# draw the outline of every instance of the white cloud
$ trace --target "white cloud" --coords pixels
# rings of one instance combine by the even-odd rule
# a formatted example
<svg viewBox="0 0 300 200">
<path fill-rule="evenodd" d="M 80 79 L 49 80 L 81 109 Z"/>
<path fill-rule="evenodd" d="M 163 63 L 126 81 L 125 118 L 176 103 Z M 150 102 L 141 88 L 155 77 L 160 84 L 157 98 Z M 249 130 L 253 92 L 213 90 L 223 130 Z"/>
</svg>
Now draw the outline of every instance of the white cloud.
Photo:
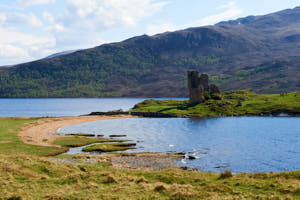
<svg viewBox="0 0 300 200">
<path fill-rule="evenodd" d="M 103 0 L 99 1 L 95 0 L 68 0 L 68 10 L 65 16 L 61 20 L 65 26 L 75 26 L 79 24 L 82 28 L 82 24 L 85 28 L 94 29 L 105 28 L 115 26 L 135 26 L 139 21 L 145 17 L 150 16 L 158 12 L 161 8 L 167 4 L 167 2 L 156 2 L 152 0 Z"/>
<path fill-rule="evenodd" d="M 239 16 L 242 14 L 242 11 L 234 1 L 223 5 L 217 8 L 217 10 L 223 9 L 227 9 L 226 10 L 220 13 L 214 15 L 208 16 L 193 24 L 200 26 L 208 25 L 212 25 L 218 22 L 224 21 L 225 20 L 229 20 Z"/>
<path fill-rule="evenodd" d="M 57 1 L 55 0 L 18 0 L 18 2 L 28 6 L 31 5 L 47 4 L 51 3 L 55 3 Z"/>
<path fill-rule="evenodd" d="M 56 42 L 55 43 L 55 38 L 51 37 L 41 37 L 30 34 L 19 32 L 12 28 L 1 28 L 0 26 L 0 44 L 13 44 L 17 43 L 24 46 L 32 46 L 36 45 L 40 46 L 51 47 L 55 46 Z"/>
<path fill-rule="evenodd" d="M 51 34 L 55 36 L 59 48 L 69 47 L 69 49 L 90 47 L 99 45 L 105 42 L 100 37 L 101 33 L 112 28 L 128 27 L 132 27 L 136 26 L 138 22 L 145 18 L 153 15 L 162 9 L 162 8 L 169 3 L 165 1 L 147 0 L 100 0 L 67 0 L 67 9 L 63 15 L 55 19 L 55 23 L 46 29 Z"/>
<path fill-rule="evenodd" d="M 36 58 L 47 56 L 49 51 L 53 52 L 52 50 L 56 45 L 56 41 L 54 37 L 43 37 L 25 33 L 19 32 L 13 28 L 0 28 L 0 55 L 1 65 L 12 64 L 16 64 L 18 63 L 30 61 Z"/>
<path fill-rule="evenodd" d="M 43 19 L 47 21 L 47 22 L 54 23 L 55 19 L 54 19 L 53 15 L 48 12 L 43 12 L 42 17 L 43 15 Z"/>
<path fill-rule="evenodd" d="M 2 25 L 6 20 L 6 15 L 4 13 L 0 13 L 0 25 Z"/>
<path fill-rule="evenodd" d="M 48 9 L 42 10 L 42 14 L 41 18 L 37 18 L 33 13 L 22 14 L 27 11 L 37 12 L 26 6 L 46 4 L 58 2 L 54 0 L 17 0 L 18 6 L 22 10 L 15 9 L 0 14 L 0 44 L 8 48 L 13 49 L 21 55 L 23 55 L 24 59 L 7 60 L 1 59 L 0 65 L 7 64 L 15 64 L 22 61 L 29 61 L 29 58 L 41 58 L 55 52 L 73 49 L 81 49 L 96 46 L 108 42 L 101 39 L 101 34 L 114 28 L 123 28 L 134 27 L 142 20 L 159 12 L 164 6 L 168 4 L 167 0 L 66 0 L 63 8 L 63 12 L 55 15 L 52 11 Z M 148 32 L 151 33 L 172 30 L 173 28 L 171 24 L 163 24 L 159 25 L 153 25 L 148 27 Z M 28 29 L 28 26 L 38 27 Z M 19 47 L 20 49 L 12 48 Z"/>
<path fill-rule="evenodd" d="M 61 24 L 55 24 L 45 29 L 47 31 L 53 34 L 62 33 L 66 30 L 65 29 Z"/>
<path fill-rule="evenodd" d="M 8 44 L 0 44 L 0 58 L 4 58 L 2 57 L 9 58 L 13 58 L 17 57 L 22 58 L 26 58 L 30 57 L 28 53 L 23 49 L 17 46 L 15 46 Z"/>
<path fill-rule="evenodd" d="M 17 12 L 14 12 L 10 13 L 0 13 L 0 23 L 3 24 L 17 24 L 34 26 L 35 27 L 42 26 L 42 22 L 32 13 L 26 14 Z"/>
<path fill-rule="evenodd" d="M 176 28 L 173 24 L 169 23 L 165 23 L 161 24 L 152 24 L 147 26 L 147 34 L 152 35 L 165 32 L 169 31 L 173 31 L 177 29 Z"/>
</svg>

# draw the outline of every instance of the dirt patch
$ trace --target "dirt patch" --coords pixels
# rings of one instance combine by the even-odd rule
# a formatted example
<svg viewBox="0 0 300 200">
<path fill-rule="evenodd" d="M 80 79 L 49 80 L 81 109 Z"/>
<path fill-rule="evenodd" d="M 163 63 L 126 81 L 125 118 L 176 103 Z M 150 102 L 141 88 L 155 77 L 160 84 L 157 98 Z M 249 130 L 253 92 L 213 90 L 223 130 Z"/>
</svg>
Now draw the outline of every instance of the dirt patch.
<svg viewBox="0 0 300 200">
<path fill-rule="evenodd" d="M 8 129 L 8 133 L 15 133 L 17 131 L 13 129 Z"/>
<path fill-rule="evenodd" d="M 0 144 L 4 144 L 11 143 L 13 141 L 8 141 L 10 140 L 6 141 L 0 141 Z"/>
<path fill-rule="evenodd" d="M 113 154 L 92 155 L 78 154 L 71 158 L 50 158 L 51 160 L 59 162 L 76 164 L 85 163 L 94 163 L 94 164 L 102 162 L 108 162 L 113 167 L 120 169 L 141 169 L 146 170 L 157 171 L 169 168 L 182 168 L 175 162 L 181 158 L 180 155 L 176 154 L 154 153 L 125 153 L 127 154 L 119 153 Z"/>
<path fill-rule="evenodd" d="M 30 123 L 24 126 L 18 134 L 21 140 L 25 143 L 34 145 L 47 146 L 57 146 L 52 144 L 52 142 L 56 139 L 61 136 L 56 133 L 57 130 L 62 127 L 80 123 L 94 121 L 111 119 L 126 118 L 130 118 L 133 116 L 127 115 L 123 115 L 121 116 L 88 116 L 70 117 L 48 118 L 42 118 L 37 121 L 33 123 Z"/>
<path fill-rule="evenodd" d="M 178 155 L 158 153 L 141 153 L 139 154 L 135 154 L 131 155 L 129 154 L 125 156 L 121 156 L 117 154 L 114 156 L 110 156 L 111 163 L 113 167 L 124 169 L 144 169 L 157 171 L 168 168 L 180 168 L 180 166 L 174 162 L 180 158 Z"/>
</svg>

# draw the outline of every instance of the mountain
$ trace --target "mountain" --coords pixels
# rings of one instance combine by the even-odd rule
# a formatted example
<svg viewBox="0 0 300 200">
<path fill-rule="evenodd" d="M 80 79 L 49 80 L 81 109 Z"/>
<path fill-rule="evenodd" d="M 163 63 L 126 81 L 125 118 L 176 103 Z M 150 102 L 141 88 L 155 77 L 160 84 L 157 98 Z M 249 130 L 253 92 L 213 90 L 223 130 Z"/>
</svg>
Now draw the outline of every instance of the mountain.
<svg viewBox="0 0 300 200">
<path fill-rule="evenodd" d="M 69 51 L 65 51 L 57 53 L 52 54 L 46 57 L 46 59 L 53 58 L 58 56 L 67 55 L 75 52 L 79 50 L 67 50 Z"/>
<path fill-rule="evenodd" d="M 272 93 L 296 91 L 300 89 L 300 7 L 261 16 L 252 16 L 219 23 L 213 26 L 198 27 L 172 32 L 168 32 L 152 36 L 145 35 L 129 39 L 122 42 L 102 45 L 91 49 L 81 50 L 68 54 L 19 65 L 6 69 L 0 69 L 0 97 L 124 97 L 180 97 L 187 96 L 186 71 L 190 69 L 197 70 L 203 73 L 208 73 L 211 80 L 223 90 L 242 89 L 249 89 L 261 93 Z"/>
</svg>

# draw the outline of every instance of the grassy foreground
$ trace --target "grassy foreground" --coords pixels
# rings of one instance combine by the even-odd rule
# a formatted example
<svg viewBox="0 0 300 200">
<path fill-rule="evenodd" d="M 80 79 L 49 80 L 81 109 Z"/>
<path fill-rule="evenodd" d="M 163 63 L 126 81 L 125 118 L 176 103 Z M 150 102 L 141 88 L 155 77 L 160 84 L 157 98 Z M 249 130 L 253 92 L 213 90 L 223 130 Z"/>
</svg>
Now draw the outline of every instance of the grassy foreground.
<svg viewBox="0 0 300 200">
<path fill-rule="evenodd" d="M 242 90 L 240 91 L 231 91 L 222 93 L 214 97 L 210 97 L 207 93 L 206 97 L 207 99 L 204 103 L 194 104 L 190 104 L 188 100 L 184 101 L 180 100 L 164 100 L 160 101 L 154 100 L 146 100 L 136 105 L 130 112 L 156 112 L 161 113 L 174 114 L 178 116 L 201 117 L 230 116 L 257 115 L 263 115 L 285 113 L 296 114 L 300 114 L 300 92 L 287 93 L 281 94 L 271 94 L 269 95 L 257 94 L 247 90 Z"/>
<path fill-rule="evenodd" d="M 105 160 L 95 163 L 82 161 L 83 155 L 79 156 L 68 156 L 48 157 L 56 151 L 62 151 L 64 148 L 34 146 L 25 144 L 20 141 L 17 136 L 17 131 L 26 123 L 33 123 L 36 119 L 24 119 L 0 118 L 0 199 L 3 200 L 31 200 L 44 199 L 48 200 L 119 199 L 300 199 L 300 171 L 276 173 L 235 174 L 227 173 L 222 174 L 184 171 L 179 169 L 168 169 L 160 171 L 132 170 L 124 170 L 112 168 L 109 161 Z M 56 159 L 71 159 L 77 163 L 64 163 L 56 161 Z"/>
</svg>

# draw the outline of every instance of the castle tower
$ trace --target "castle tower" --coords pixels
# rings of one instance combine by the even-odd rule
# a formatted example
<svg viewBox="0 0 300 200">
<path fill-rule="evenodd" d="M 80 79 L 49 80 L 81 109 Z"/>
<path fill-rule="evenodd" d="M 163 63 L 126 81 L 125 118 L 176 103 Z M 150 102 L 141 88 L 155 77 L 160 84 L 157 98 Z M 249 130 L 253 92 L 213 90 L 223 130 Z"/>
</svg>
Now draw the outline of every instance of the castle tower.
<svg viewBox="0 0 300 200">
<path fill-rule="evenodd" d="M 208 82 L 208 75 L 206 74 L 201 74 L 199 77 L 199 72 L 197 71 L 189 71 L 187 72 L 188 78 L 188 85 L 189 91 L 190 103 L 200 103 L 205 101 L 204 96 L 203 94 L 206 93 L 209 97 L 209 95 L 213 96 L 215 94 L 220 92 L 217 86 L 212 84 L 213 85 L 209 85 Z"/>
<path fill-rule="evenodd" d="M 200 81 L 199 72 L 197 71 L 189 71 L 187 72 L 188 76 L 188 85 L 189 91 L 190 103 L 198 103 L 203 102 L 203 92 L 204 88 L 200 85 Z"/>
</svg>

